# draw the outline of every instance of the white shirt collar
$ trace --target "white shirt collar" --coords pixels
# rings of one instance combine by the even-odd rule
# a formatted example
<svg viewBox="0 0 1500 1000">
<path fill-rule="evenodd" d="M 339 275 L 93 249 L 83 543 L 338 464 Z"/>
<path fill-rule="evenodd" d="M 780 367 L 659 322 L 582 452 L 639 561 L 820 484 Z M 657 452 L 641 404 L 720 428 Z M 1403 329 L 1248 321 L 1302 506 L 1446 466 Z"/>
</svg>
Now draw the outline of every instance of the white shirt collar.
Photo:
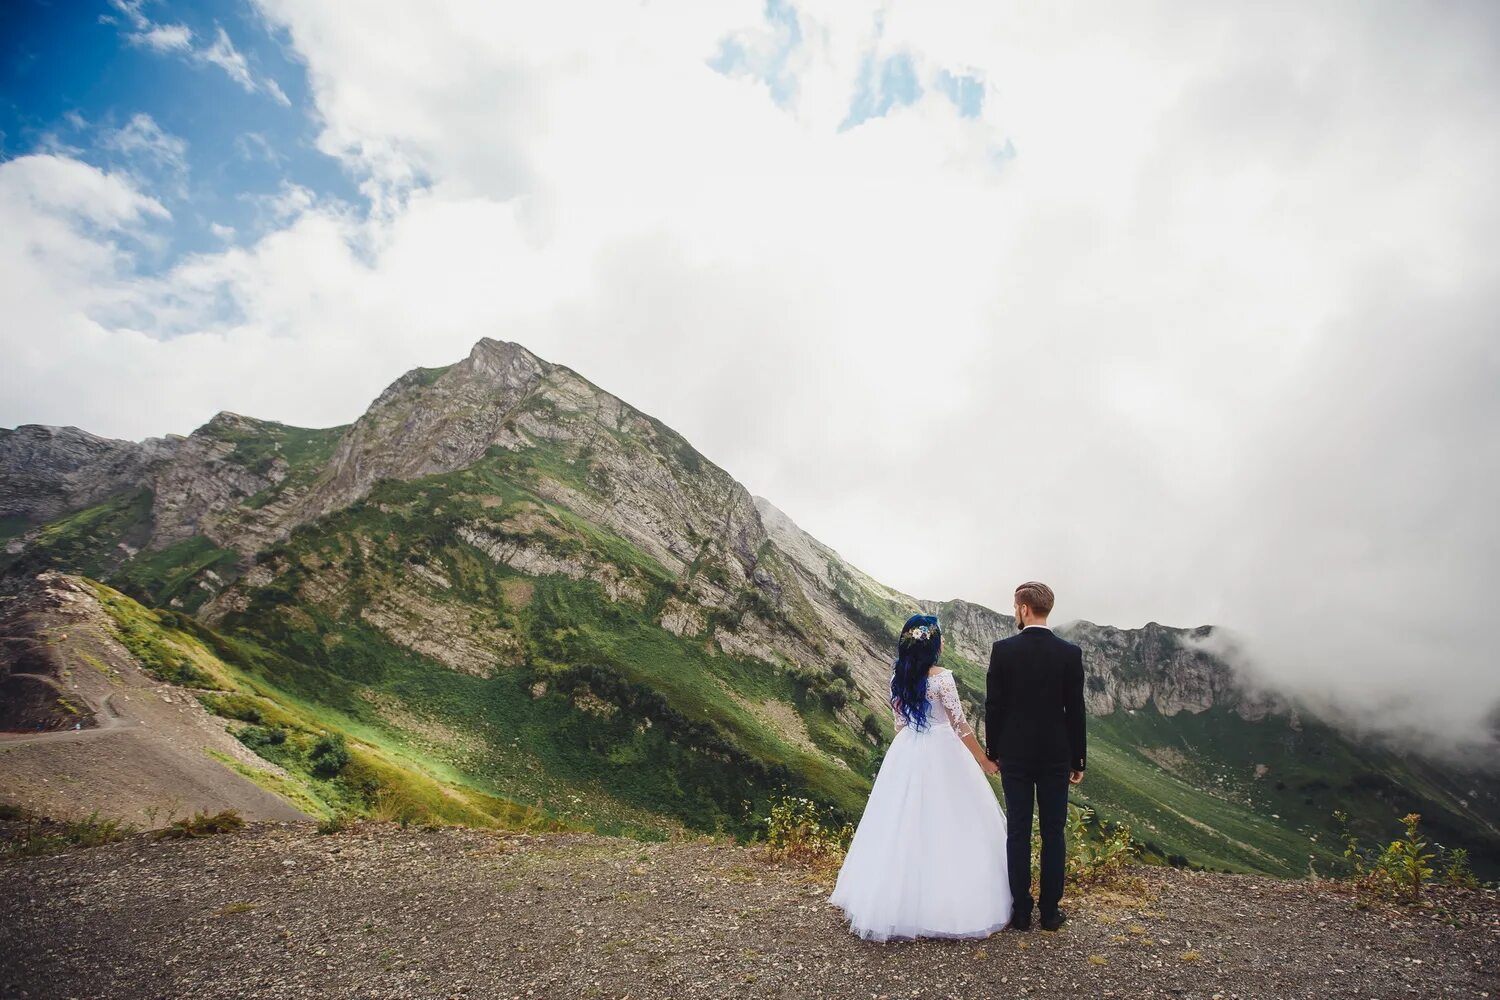
<svg viewBox="0 0 1500 1000">
<path fill-rule="evenodd" d="M 1025 631 L 1027 629 L 1036 628 L 1051 631 L 1051 627 L 1047 625 L 1037 624 L 1030 624 L 1025 626 L 1021 631 Z"/>
</svg>

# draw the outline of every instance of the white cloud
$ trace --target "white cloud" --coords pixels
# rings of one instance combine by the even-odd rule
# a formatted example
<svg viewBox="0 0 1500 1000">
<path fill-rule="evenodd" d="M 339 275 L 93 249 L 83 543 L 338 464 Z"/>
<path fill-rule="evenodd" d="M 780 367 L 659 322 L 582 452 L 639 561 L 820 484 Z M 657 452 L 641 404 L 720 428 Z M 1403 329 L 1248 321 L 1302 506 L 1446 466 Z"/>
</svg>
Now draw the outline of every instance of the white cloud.
<svg viewBox="0 0 1500 1000">
<path fill-rule="evenodd" d="M 1197 6 L 1193 16 L 1140 4 L 1085 11 L 942 4 L 873 8 L 821 0 L 798 5 L 801 42 L 779 65 L 794 87 L 708 69 L 724 37 L 767 31 L 760 2 L 660 5 L 294 4 L 264 0 L 307 64 L 328 151 L 365 175 L 377 209 L 367 220 L 287 188 L 274 230 L 256 244 L 193 258 L 162 279 L 94 278 L 96 294 L 34 310 L 36 335 L 58 331 L 25 377 L 37 392 L 6 402 L 11 419 L 65 422 L 130 436 L 189 428 L 220 407 L 313 426 L 348 421 L 400 370 L 456 360 L 481 335 L 515 338 L 657 414 L 856 563 L 909 592 L 1006 606 L 1015 581 L 1042 577 L 1059 589 L 1061 617 L 1237 626 L 1272 677 L 1426 728 L 1469 733 L 1498 695 L 1481 604 L 1499 585 L 1495 373 L 1492 326 L 1500 139 L 1488 122 L 1497 86 L 1493 12 L 1479 5 L 1425 11 L 1372 5 Z M 979 118 L 966 119 L 938 92 L 839 134 L 867 58 L 904 52 L 927 82 L 941 69 L 979 74 L 988 88 Z M 115 378 L 145 361 L 180 374 L 169 397 Z M 755 53 L 769 68 L 784 30 Z"/>
<path fill-rule="evenodd" d="M 153 25 L 144 31 L 131 34 L 128 40 L 160 52 L 185 52 L 191 50 L 192 32 L 187 26 L 179 24 L 171 25 Z"/>
<path fill-rule="evenodd" d="M 137 113 L 123 128 L 105 131 L 101 137 L 101 145 L 130 158 L 143 159 L 177 173 L 187 170 L 186 156 L 187 142 L 181 138 L 165 131 L 149 114 Z"/>
<path fill-rule="evenodd" d="M 251 93 L 260 92 L 265 93 L 282 106 L 289 106 L 289 100 L 278 84 L 269 77 L 258 79 L 251 73 L 247 60 L 236 48 L 224 28 L 218 27 L 212 44 L 195 52 L 194 57 L 199 60 L 219 67 L 246 91 Z"/>
<path fill-rule="evenodd" d="M 176 54 L 196 63 L 217 66 L 248 93 L 263 93 L 283 106 L 290 106 L 290 100 L 276 81 L 269 77 L 258 77 L 252 73 L 248 62 L 222 26 L 216 26 L 213 41 L 203 46 L 194 45 L 194 32 L 185 24 L 163 24 L 153 21 L 143 12 L 144 0 L 110 0 L 111 5 L 120 15 L 120 19 L 105 14 L 100 20 L 121 25 L 126 42 L 147 48 L 162 54 Z"/>
</svg>

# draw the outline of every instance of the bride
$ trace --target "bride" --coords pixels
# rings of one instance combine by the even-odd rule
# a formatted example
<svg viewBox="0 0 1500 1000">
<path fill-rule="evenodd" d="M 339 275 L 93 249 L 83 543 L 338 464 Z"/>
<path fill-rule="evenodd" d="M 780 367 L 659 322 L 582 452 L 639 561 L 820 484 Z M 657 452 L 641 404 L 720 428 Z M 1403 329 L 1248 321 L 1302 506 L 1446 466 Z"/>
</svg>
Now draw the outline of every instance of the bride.
<svg viewBox="0 0 1500 1000">
<path fill-rule="evenodd" d="M 896 732 L 879 771 L 828 902 L 842 909 L 854 934 L 875 940 L 927 937 L 983 937 L 1005 926 L 1011 918 L 1012 900 L 1006 869 L 1006 820 L 985 775 L 999 770 L 985 755 L 965 717 L 952 672 L 935 665 L 943 644 L 937 617 L 914 614 L 902 628 L 891 686 Z"/>
</svg>

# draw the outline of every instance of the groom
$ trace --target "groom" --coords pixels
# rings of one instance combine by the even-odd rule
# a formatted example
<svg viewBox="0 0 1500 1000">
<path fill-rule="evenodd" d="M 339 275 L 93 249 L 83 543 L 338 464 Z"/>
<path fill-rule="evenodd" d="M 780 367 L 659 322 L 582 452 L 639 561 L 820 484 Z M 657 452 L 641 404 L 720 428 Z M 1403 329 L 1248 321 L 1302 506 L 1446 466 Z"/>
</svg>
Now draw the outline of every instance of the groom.
<svg viewBox="0 0 1500 1000">
<path fill-rule="evenodd" d="M 1082 782 L 1085 766 L 1084 677 L 1081 648 L 1054 635 L 1046 622 L 1054 603 L 1054 592 L 1043 583 L 1027 582 L 1015 589 L 1014 611 L 1019 633 L 993 644 L 988 668 L 985 713 L 986 752 L 1000 767 L 1007 819 L 1007 852 L 1009 883 L 1014 901 L 1011 928 L 1029 930 L 1034 902 L 1031 893 L 1031 838 L 1033 801 L 1038 812 L 1041 840 L 1040 863 L 1040 917 L 1043 930 L 1056 931 L 1067 917 L 1060 908 L 1065 872 L 1064 836 L 1069 786 Z"/>
</svg>

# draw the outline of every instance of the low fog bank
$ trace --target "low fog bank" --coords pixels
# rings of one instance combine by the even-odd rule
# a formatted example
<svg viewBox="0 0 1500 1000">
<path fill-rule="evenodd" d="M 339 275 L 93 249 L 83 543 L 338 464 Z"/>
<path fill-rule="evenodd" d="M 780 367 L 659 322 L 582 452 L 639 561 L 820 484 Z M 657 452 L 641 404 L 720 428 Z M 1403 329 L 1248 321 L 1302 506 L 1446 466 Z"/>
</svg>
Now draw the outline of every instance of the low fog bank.
<svg viewBox="0 0 1500 1000">
<path fill-rule="evenodd" d="M 1440 675 L 1413 664 L 1409 673 L 1377 672 L 1363 685 L 1352 685 L 1319 668 L 1315 657 L 1338 652 L 1314 652 L 1296 642 L 1296 630 L 1258 638 L 1217 627 L 1206 638 L 1184 640 L 1184 645 L 1198 649 L 1228 664 L 1249 693 L 1275 696 L 1358 740 L 1476 770 L 1500 775 L 1500 695 L 1486 701 L 1473 697 L 1467 689 L 1443 686 Z"/>
</svg>

